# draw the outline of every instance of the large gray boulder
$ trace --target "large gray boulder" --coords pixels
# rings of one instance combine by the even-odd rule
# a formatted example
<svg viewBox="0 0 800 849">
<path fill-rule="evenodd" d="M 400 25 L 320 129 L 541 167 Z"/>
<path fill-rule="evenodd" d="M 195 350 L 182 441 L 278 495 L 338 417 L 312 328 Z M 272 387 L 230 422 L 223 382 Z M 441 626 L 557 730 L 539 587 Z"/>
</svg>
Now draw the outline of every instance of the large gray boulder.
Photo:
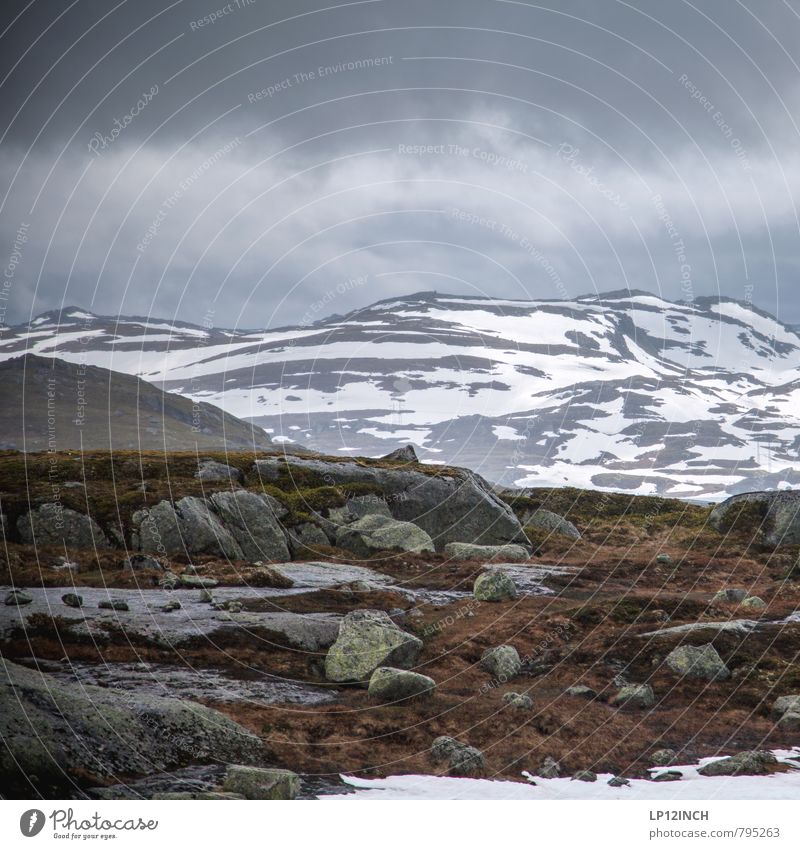
<svg viewBox="0 0 800 849">
<path fill-rule="evenodd" d="M 613 706 L 622 707 L 635 707 L 644 709 L 652 707 L 655 703 L 655 697 L 651 686 L 647 684 L 629 684 L 621 687 L 621 689 L 611 698 L 609 703 Z"/>
<path fill-rule="evenodd" d="M 707 644 L 700 646 L 683 645 L 672 650 L 666 658 L 666 664 L 671 670 L 684 677 L 712 681 L 726 680 L 731 677 L 730 671 L 712 644 Z"/>
<path fill-rule="evenodd" d="M 434 551 L 434 545 L 430 536 L 423 530 L 411 522 L 400 521 L 380 514 L 368 514 L 352 523 L 339 528 L 336 535 L 336 545 L 361 557 L 367 557 L 376 552 L 394 550 L 418 553 Z"/>
<path fill-rule="evenodd" d="M 244 477 L 242 473 L 239 469 L 217 461 L 207 459 L 199 462 L 197 470 L 193 476 L 199 480 L 212 482 L 221 481 L 231 481 L 237 483 L 241 483 Z"/>
<path fill-rule="evenodd" d="M 431 759 L 436 763 L 444 763 L 448 775 L 465 777 L 478 776 L 484 773 L 486 765 L 483 753 L 476 748 L 463 743 L 449 736 L 439 736 L 433 742 L 431 748 Z"/>
<path fill-rule="evenodd" d="M 488 602 L 499 602 L 513 600 L 518 597 L 518 590 L 512 578 L 500 569 L 480 574 L 475 580 L 473 588 L 473 595 L 476 600 Z"/>
<path fill-rule="evenodd" d="M 709 523 L 721 533 L 726 533 L 731 530 L 737 530 L 749 533 L 771 546 L 800 544 L 800 490 L 793 491 L 759 492 L 745 493 L 733 496 L 718 504 L 712 511 L 709 517 Z"/>
<path fill-rule="evenodd" d="M 301 783 L 299 776 L 290 770 L 271 768 L 263 768 L 239 765 L 234 765 L 227 768 L 222 787 L 224 792 L 231 793 L 248 800 L 291 800 L 296 798 L 300 791 Z"/>
<path fill-rule="evenodd" d="M 769 774 L 771 767 L 777 763 L 776 755 L 766 751 L 745 751 L 732 756 L 711 762 L 699 768 L 698 773 L 706 777 L 721 776 L 758 775 Z"/>
<path fill-rule="evenodd" d="M 444 554 L 449 558 L 456 561 L 475 560 L 480 560 L 484 562 L 497 561 L 510 563 L 515 562 L 525 562 L 531 557 L 528 549 L 521 545 L 513 544 L 490 546 L 459 542 L 451 542 L 444 547 Z"/>
<path fill-rule="evenodd" d="M 30 777 L 35 776 L 36 789 L 51 798 L 66 797 L 77 785 L 100 784 L 182 767 L 191 763 L 224 762 L 256 763 L 265 755 L 260 739 L 215 710 L 191 702 L 83 684 L 66 683 L 51 676 L 4 660 L 0 666 L 0 736 L 4 744 L 0 749 L 0 780 L 5 794 L 31 796 Z"/>
<path fill-rule="evenodd" d="M 131 538 L 131 548 L 150 553 L 171 554 L 183 553 L 190 554 L 209 554 L 224 557 L 231 560 L 239 560 L 244 558 L 241 546 L 215 513 L 210 508 L 207 500 L 188 495 L 173 504 L 168 501 L 162 501 L 150 508 L 137 511 L 132 516 L 133 531 Z"/>
<path fill-rule="evenodd" d="M 341 621 L 337 639 L 328 651 L 325 662 L 325 674 L 327 679 L 334 682 L 367 682 L 378 667 L 386 666 L 407 669 L 416 662 L 423 644 L 420 639 L 401 630 L 384 611 L 363 610 L 347 613 Z"/>
<path fill-rule="evenodd" d="M 47 503 L 36 508 L 18 519 L 17 528 L 23 542 L 30 544 L 66 546 L 68 548 L 83 548 L 88 549 L 109 547 L 108 539 L 100 527 L 91 517 L 55 503 Z"/>
<path fill-rule="evenodd" d="M 485 670 L 495 679 L 501 683 L 505 683 L 511 680 L 519 674 L 522 668 L 522 662 L 516 649 L 508 644 L 486 649 L 481 658 L 480 665 Z"/>
<path fill-rule="evenodd" d="M 510 543 L 529 544 L 521 525 L 510 507 L 497 496 L 483 479 L 466 469 L 437 469 L 420 465 L 364 464 L 351 460 L 337 461 L 295 456 L 274 456 L 256 461 L 252 470 L 262 481 L 270 483 L 285 483 L 295 479 L 317 479 L 320 485 L 342 485 L 360 483 L 372 485 L 385 501 L 393 517 L 400 520 L 412 522 L 427 532 L 439 551 L 449 542 L 468 542 L 491 545 Z"/>
<path fill-rule="evenodd" d="M 226 527 L 238 544 L 244 558 L 253 561 L 265 559 L 280 562 L 291 559 L 286 535 L 278 520 L 287 510 L 274 498 L 264 493 L 257 493 L 243 490 L 215 492 L 210 498 L 212 506 Z"/>
</svg>

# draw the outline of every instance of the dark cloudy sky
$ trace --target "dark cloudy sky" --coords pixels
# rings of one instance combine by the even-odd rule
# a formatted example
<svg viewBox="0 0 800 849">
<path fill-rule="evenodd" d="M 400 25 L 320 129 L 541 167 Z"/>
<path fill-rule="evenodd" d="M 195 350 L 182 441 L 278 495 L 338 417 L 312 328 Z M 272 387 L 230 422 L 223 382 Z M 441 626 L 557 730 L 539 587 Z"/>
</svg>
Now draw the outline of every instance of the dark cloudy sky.
<svg viewBox="0 0 800 849">
<path fill-rule="evenodd" d="M 64 304 L 77 304 L 105 314 L 137 313 L 248 327 L 298 323 L 403 293 L 429 289 L 516 298 L 554 298 L 627 288 L 651 290 L 672 299 L 721 294 L 750 301 L 790 322 L 800 322 L 798 210 L 800 167 L 800 0 L 542 0 L 366 0 L 326 5 L 317 0 L 212 2 L 153 0 L 5 0 L 0 53 L 2 110 L 0 242 L 3 266 L 0 317 L 10 324 Z"/>
</svg>

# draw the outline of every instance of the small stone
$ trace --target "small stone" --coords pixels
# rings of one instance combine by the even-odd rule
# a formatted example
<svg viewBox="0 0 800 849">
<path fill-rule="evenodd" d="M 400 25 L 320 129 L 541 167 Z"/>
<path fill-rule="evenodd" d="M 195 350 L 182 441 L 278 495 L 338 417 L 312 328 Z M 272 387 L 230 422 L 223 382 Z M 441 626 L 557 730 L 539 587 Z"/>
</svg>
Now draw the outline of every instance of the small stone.
<svg viewBox="0 0 800 849">
<path fill-rule="evenodd" d="M 656 555 L 656 562 L 660 564 L 671 564 L 673 561 L 672 557 L 669 554 L 663 553 Z"/>
<path fill-rule="evenodd" d="M 473 593 L 476 600 L 488 602 L 499 602 L 513 600 L 519 596 L 515 583 L 507 573 L 501 570 L 495 570 L 490 572 L 486 572 L 478 576 L 474 584 Z"/>
<path fill-rule="evenodd" d="M 199 594 L 198 601 L 201 603 L 213 603 L 214 600 L 211 591 L 207 589 L 201 589 Z"/>
<path fill-rule="evenodd" d="M 168 590 L 173 590 L 177 588 L 180 579 L 176 574 L 168 570 L 159 581 L 159 586 Z"/>
<path fill-rule="evenodd" d="M 612 787 L 617 787 L 630 786 L 630 781 L 624 777 L 618 776 L 614 776 L 606 783 Z"/>
<path fill-rule="evenodd" d="M 547 756 L 540 766 L 537 774 L 543 778 L 556 778 L 560 776 L 561 772 L 561 764 L 551 756 Z"/>
<path fill-rule="evenodd" d="M 596 691 L 585 685 L 576 685 L 570 687 L 565 691 L 567 695 L 579 698 L 582 698 L 590 700 L 596 698 Z"/>
<path fill-rule="evenodd" d="M 219 585 L 217 579 L 202 577 L 184 573 L 178 578 L 178 583 L 182 588 L 193 589 L 212 589 Z"/>
<path fill-rule="evenodd" d="M 63 571 L 78 572 L 80 567 L 78 563 L 74 562 L 61 555 L 51 567 L 55 571 Z"/>
<path fill-rule="evenodd" d="M 520 673 L 522 665 L 518 652 L 513 646 L 504 645 L 488 649 L 482 654 L 480 666 L 501 683 L 509 682 Z"/>
<path fill-rule="evenodd" d="M 160 608 L 164 612 L 172 612 L 178 610 L 182 608 L 181 602 L 176 599 L 167 602 Z"/>
<path fill-rule="evenodd" d="M 752 610 L 760 610 L 766 608 L 766 602 L 758 596 L 752 596 L 745 599 L 741 602 L 741 607 Z"/>
<path fill-rule="evenodd" d="M 673 770 L 668 770 L 666 771 L 657 773 L 651 777 L 651 780 L 655 782 L 661 782 L 678 781 L 682 779 L 683 775 L 681 772 Z"/>
<path fill-rule="evenodd" d="M 240 601 L 230 600 L 224 603 L 223 608 L 224 609 L 231 613 L 237 614 L 242 612 L 243 608 L 243 605 Z"/>
<path fill-rule="evenodd" d="M 98 605 L 98 609 L 105 609 L 117 611 L 129 611 L 129 604 L 124 600 L 101 600 Z"/>
<path fill-rule="evenodd" d="M 509 706 L 521 710 L 531 710 L 533 706 L 533 700 L 529 695 L 512 692 L 508 692 L 503 695 L 503 702 Z"/>
<path fill-rule="evenodd" d="M 257 568 L 245 574 L 244 577 L 245 583 L 253 587 L 266 588 L 277 588 L 281 589 L 294 587 L 294 580 L 284 574 L 275 567 L 259 564 Z"/>
<path fill-rule="evenodd" d="M 11 606 L 13 605 L 20 606 L 26 605 L 32 603 L 33 597 L 21 590 L 12 590 L 5 596 L 5 604 Z"/>
<path fill-rule="evenodd" d="M 643 709 L 652 707 L 655 703 L 655 697 L 651 686 L 644 684 L 629 684 L 621 688 L 616 695 L 612 697 L 610 703 L 615 706 L 621 707 L 626 706 L 638 707 Z"/>
<path fill-rule="evenodd" d="M 675 762 L 677 754 L 674 750 L 667 748 L 657 750 L 651 754 L 650 761 L 657 766 L 669 766 Z"/>
<path fill-rule="evenodd" d="M 133 554 L 124 559 L 122 565 L 124 569 L 128 569 L 134 571 L 153 570 L 160 571 L 164 571 L 164 567 L 162 563 L 153 556 L 146 554 Z"/>
<path fill-rule="evenodd" d="M 283 769 L 268 769 L 237 765 L 228 767 L 222 787 L 225 792 L 238 794 L 249 800 L 291 800 L 296 798 L 300 790 L 300 778 L 296 773 Z"/>
<path fill-rule="evenodd" d="M 81 608 L 83 605 L 83 597 L 75 593 L 67 593 L 62 596 L 62 602 L 66 605 L 73 608 Z"/>
<path fill-rule="evenodd" d="M 572 775 L 572 780 L 576 780 L 586 782 L 593 782 L 597 781 L 597 774 L 590 770 L 579 770 Z"/>
</svg>

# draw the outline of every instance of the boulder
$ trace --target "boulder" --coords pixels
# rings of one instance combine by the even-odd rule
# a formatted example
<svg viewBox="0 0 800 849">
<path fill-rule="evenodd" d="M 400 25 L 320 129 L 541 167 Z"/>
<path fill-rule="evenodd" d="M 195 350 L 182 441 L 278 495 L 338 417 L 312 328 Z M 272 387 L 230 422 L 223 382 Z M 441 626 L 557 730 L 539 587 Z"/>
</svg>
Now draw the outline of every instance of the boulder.
<svg viewBox="0 0 800 849">
<path fill-rule="evenodd" d="M 434 546 L 430 536 L 423 530 L 413 523 L 398 520 L 378 514 L 369 514 L 337 530 L 336 545 L 361 557 L 368 557 L 376 552 L 395 550 L 417 553 L 434 551 Z"/>
<path fill-rule="evenodd" d="M 520 710 L 531 710 L 533 706 L 533 700 L 529 695 L 512 692 L 508 692 L 503 695 L 503 702 L 510 707 Z"/>
<path fill-rule="evenodd" d="M 17 528 L 23 542 L 39 546 L 58 545 L 70 548 L 89 549 L 110 547 L 108 539 L 98 524 L 91 517 L 55 503 L 46 503 L 31 511 L 17 520 Z"/>
<path fill-rule="evenodd" d="M 300 792 L 301 781 L 297 774 L 288 770 L 273 768 L 262 768 L 240 765 L 228 766 L 222 786 L 224 792 L 236 794 L 248 800 L 294 800 Z"/>
<path fill-rule="evenodd" d="M 597 781 L 597 774 L 590 770 L 579 770 L 573 774 L 572 779 L 573 780 L 588 782 L 593 782 Z"/>
<path fill-rule="evenodd" d="M 101 601 L 97 604 L 99 609 L 111 610 L 119 612 L 126 612 L 130 610 L 127 601 L 120 599 L 106 599 Z"/>
<path fill-rule="evenodd" d="M 546 778 L 558 778 L 561 773 L 561 766 L 559 762 L 550 756 L 547 756 L 539 767 L 537 774 L 539 777 Z"/>
<path fill-rule="evenodd" d="M 137 511 L 132 516 L 133 531 L 131 537 L 131 547 L 135 550 L 149 553 L 172 554 L 211 554 L 233 560 L 243 559 L 242 548 L 209 506 L 205 499 L 187 496 L 173 504 L 168 501 L 162 501 L 150 508 Z"/>
<path fill-rule="evenodd" d="M 800 712 L 800 695 L 794 694 L 779 697 L 774 703 L 772 707 L 772 715 L 773 719 L 778 719 L 788 712 Z"/>
<path fill-rule="evenodd" d="M 484 773 L 486 766 L 483 753 L 478 749 L 463 743 L 449 736 L 439 736 L 433 742 L 431 748 L 431 759 L 436 763 L 445 763 L 447 775 L 465 777 L 478 776 Z"/>
<path fill-rule="evenodd" d="M 123 560 L 122 568 L 134 571 L 151 570 L 164 571 L 165 567 L 159 560 L 152 556 L 147 554 L 133 554 Z"/>
<path fill-rule="evenodd" d="M 538 508 L 524 514 L 522 520 L 524 525 L 528 526 L 541 530 L 554 532 L 575 540 L 580 539 L 581 535 L 576 526 L 571 522 L 560 515 L 551 511 L 542 508 Z"/>
<path fill-rule="evenodd" d="M 661 553 L 656 556 L 656 563 L 663 565 L 668 565 L 672 564 L 673 560 L 669 554 L 665 553 Z"/>
<path fill-rule="evenodd" d="M 34 597 L 21 590 L 15 589 L 8 592 L 5 597 L 4 603 L 8 606 L 23 606 L 32 603 Z"/>
<path fill-rule="evenodd" d="M 596 698 L 597 694 L 595 690 L 585 685 L 576 685 L 568 687 L 565 691 L 567 695 L 579 698 L 582 698 L 590 700 Z"/>
<path fill-rule="evenodd" d="M 222 714 L 200 704 L 142 693 L 62 681 L 48 674 L 25 668 L 7 660 L 0 664 L 0 738 L 5 742 L 0 751 L 0 779 L 5 795 L 30 798 L 33 791 L 48 798 L 68 798 L 75 794 L 75 788 L 126 780 L 133 776 L 171 770 L 191 764 L 212 761 L 250 763 L 265 756 L 260 739 Z"/>
<path fill-rule="evenodd" d="M 393 462 L 411 463 L 415 463 L 419 462 L 413 445 L 409 444 L 401 448 L 397 449 L 382 457 L 381 459 Z"/>
<path fill-rule="evenodd" d="M 227 530 L 238 544 L 242 557 L 252 561 L 264 559 L 274 561 L 286 561 L 291 559 L 286 536 L 278 518 L 286 514 L 286 508 L 276 499 L 264 493 L 257 493 L 244 490 L 216 492 L 210 496 L 211 504 Z"/>
<path fill-rule="evenodd" d="M 730 671 L 712 644 L 706 644 L 701 646 L 682 645 L 672 650 L 666 658 L 666 665 L 676 673 L 687 678 L 699 679 L 709 681 L 718 681 L 730 678 Z"/>
<path fill-rule="evenodd" d="M 630 684 L 622 687 L 610 700 L 611 705 L 619 707 L 633 707 L 645 709 L 652 707 L 655 703 L 655 697 L 651 686 L 646 684 Z"/>
<path fill-rule="evenodd" d="M 367 682 L 378 667 L 385 666 L 407 669 L 415 663 L 423 644 L 420 639 L 401 630 L 384 611 L 361 610 L 347 613 L 340 623 L 337 639 L 328 651 L 325 661 L 325 674 L 327 679 L 334 682 Z"/>
<path fill-rule="evenodd" d="M 305 522 L 297 525 L 287 530 L 287 534 L 290 548 L 292 553 L 295 557 L 303 557 L 310 553 L 313 554 L 313 551 L 309 551 L 310 547 L 322 546 L 328 546 L 330 541 L 324 530 L 319 525 L 309 522 Z"/>
<path fill-rule="evenodd" d="M 482 478 L 466 469 L 440 469 L 411 464 L 404 466 L 329 460 L 296 456 L 273 456 L 256 461 L 252 470 L 262 481 L 273 483 L 295 476 L 308 480 L 318 479 L 320 486 L 363 483 L 372 485 L 386 502 L 393 518 L 414 523 L 428 533 L 439 551 L 449 542 L 468 542 L 490 545 L 510 543 L 529 544 L 520 524 L 510 507 L 499 498 Z"/>
<path fill-rule="evenodd" d="M 379 702 L 392 703 L 412 699 L 430 697 L 433 693 L 436 685 L 433 679 L 427 676 L 406 670 L 389 667 L 379 667 L 372 674 L 369 681 L 368 694 Z"/>
<path fill-rule="evenodd" d="M 751 610 L 762 610 L 767 606 L 764 600 L 757 596 L 749 596 L 741 602 L 741 607 Z"/>
<path fill-rule="evenodd" d="M 657 773 L 652 776 L 651 780 L 655 782 L 665 782 L 678 781 L 682 779 L 683 773 L 673 770 L 668 770 Z"/>
<path fill-rule="evenodd" d="M 732 530 L 745 532 L 771 546 L 794 545 L 800 544 L 800 491 L 754 492 L 735 495 L 718 504 L 712 511 L 709 517 L 709 523 L 721 533 L 727 533 Z"/>
<path fill-rule="evenodd" d="M 236 468 L 217 461 L 206 459 L 199 462 L 197 470 L 194 475 L 195 478 L 204 481 L 231 481 L 237 483 L 241 483 L 244 477 L 241 471 Z"/>
<path fill-rule="evenodd" d="M 473 595 L 476 600 L 488 602 L 499 602 L 513 600 L 519 596 L 515 583 L 509 575 L 500 569 L 489 572 L 484 572 L 475 579 L 473 590 Z"/>
<path fill-rule="evenodd" d="M 484 562 L 495 561 L 501 561 L 509 563 L 527 561 L 530 557 L 528 550 L 524 546 L 513 544 L 490 546 L 459 542 L 452 542 L 444 546 L 444 553 L 449 559 L 458 561 L 475 560 L 480 560 Z"/>
<path fill-rule="evenodd" d="M 657 766 L 669 766 L 673 764 L 677 757 L 677 753 L 671 749 L 665 748 L 654 751 L 651 756 L 650 759 L 653 764 Z"/>
<path fill-rule="evenodd" d="M 612 776 L 612 778 L 608 780 L 607 785 L 616 788 L 627 786 L 630 786 L 630 781 L 620 776 Z"/>
<path fill-rule="evenodd" d="M 218 585 L 218 581 L 214 578 L 204 577 L 188 573 L 184 573 L 178 577 L 178 584 L 181 588 L 192 589 L 213 589 Z"/>
<path fill-rule="evenodd" d="M 777 763 L 777 759 L 771 752 L 759 751 L 744 751 L 733 756 L 711 762 L 698 769 L 698 773 L 704 776 L 728 776 L 769 774 L 771 766 Z"/>
<path fill-rule="evenodd" d="M 495 679 L 502 683 L 510 681 L 520 673 L 522 666 L 521 660 L 517 651 L 512 645 L 502 645 L 497 647 L 486 649 L 481 658 L 480 665 L 485 670 Z"/>
<path fill-rule="evenodd" d="M 256 568 L 244 574 L 243 578 L 247 585 L 255 587 L 261 587 L 285 589 L 294 587 L 294 580 L 276 568 L 258 563 Z"/>
<path fill-rule="evenodd" d="M 69 593 L 62 595 L 62 602 L 67 606 L 74 608 L 81 608 L 83 605 L 83 597 L 75 593 Z"/>
<path fill-rule="evenodd" d="M 726 588 L 716 592 L 712 599 L 712 603 L 733 603 L 738 604 L 745 600 L 747 596 L 746 590 L 739 588 Z"/>
</svg>

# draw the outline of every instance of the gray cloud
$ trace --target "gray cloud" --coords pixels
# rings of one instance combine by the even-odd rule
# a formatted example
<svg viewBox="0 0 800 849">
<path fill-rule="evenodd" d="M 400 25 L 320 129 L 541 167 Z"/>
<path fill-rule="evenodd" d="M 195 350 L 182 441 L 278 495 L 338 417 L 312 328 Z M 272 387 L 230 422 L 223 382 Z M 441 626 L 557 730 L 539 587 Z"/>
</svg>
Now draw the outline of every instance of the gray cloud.
<svg viewBox="0 0 800 849">
<path fill-rule="evenodd" d="M 800 4 L 726 2 L 626 3 L 609 0 L 532 4 L 498 2 L 369 2 L 332 5 L 240 1 L 218 9 L 203 3 L 97 3 L 76 3 L 47 31 L 59 10 L 35 2 L 2 35 L 3 125 L 0 172 L 7 191 L 0 214 L 7 323 L 68 302 L 105 312 L 152 313 L 198 321 L 211 310 L 218 325 L 258 326 L 303 322 L 418 289 L 480 292 L 503 297 L 552 298 L 627 287 L 655 290 L 672 299 L 718 293 L 751 300 L 788 321 L 800 321 L 797 210 Z"/>
</svg>

